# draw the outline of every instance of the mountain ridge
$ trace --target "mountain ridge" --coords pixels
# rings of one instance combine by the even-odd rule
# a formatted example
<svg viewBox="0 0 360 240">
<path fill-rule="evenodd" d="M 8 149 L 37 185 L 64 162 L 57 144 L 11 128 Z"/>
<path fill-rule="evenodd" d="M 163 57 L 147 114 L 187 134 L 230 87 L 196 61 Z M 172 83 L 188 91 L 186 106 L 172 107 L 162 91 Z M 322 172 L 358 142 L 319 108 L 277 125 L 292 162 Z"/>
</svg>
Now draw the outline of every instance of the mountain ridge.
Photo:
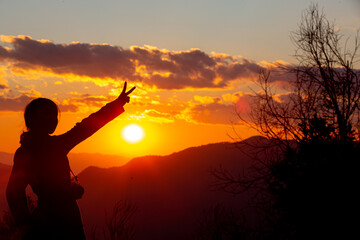
<svg viewBox="0 0 360 240">
<path fill-rule="evenodd" d="M 93 166 L 93 165 L 105 168 L 110 167 L 117 166 L 121 166 L 127 163 L 129 160 L 128 158 L 118 155 L 107 154 L 95 153 L 69 153 L 68 157 L 69 159 L 70 166 L 75 173 L 79 173 L 89 166 Z M 10 166 L 14 165 L 13 164 L 13 159 L 14 153 L 0 152 L 0 163 Z"/>
<path fill-rule="evenodd" d="M 104 217 L 104 211 L 110 212 L 113 205 L 118 201 L 127 201 L 136 203 L 138 210 L 134 218 L 135 225 L 138 230 L 137 239 L 189 239 L 196 230 L 198 220 L 206 209 L 219 203 L 238 211 L 247 207 L 251 198 L 249 194 L 232 195 L 212 188 L 211 186 L 216 180 L 212 174 L 212 170 L 221 167 L 235 174 L 244 171 L 250 167 L 251 160 L 244 149 L 239 151 L 237 143 L 222 142 L 189 148 L 164 156 L 146 156 L 134 158 L 123 166 L 104 169 L 95 167 L 88 167 L 79 174 L 79 178 L 85 189 L 84 197 L 78 202 L 83 214 L 85 228 L 88 235 L 91 231 L 88 226 L 98 226 L 103 227 Z M 243 148 L 250 148 L 246 144 Z M 92 206 L 103 206 L 96 208 Z"/>
</svg>

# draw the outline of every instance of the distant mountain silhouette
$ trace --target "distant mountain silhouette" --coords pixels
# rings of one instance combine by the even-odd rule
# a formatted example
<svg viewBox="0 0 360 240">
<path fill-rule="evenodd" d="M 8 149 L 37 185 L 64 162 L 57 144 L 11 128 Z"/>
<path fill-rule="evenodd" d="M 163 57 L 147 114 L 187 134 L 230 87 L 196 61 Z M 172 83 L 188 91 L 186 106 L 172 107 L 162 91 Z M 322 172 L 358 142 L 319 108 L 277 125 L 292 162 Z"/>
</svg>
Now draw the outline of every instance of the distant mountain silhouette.
<svg viewBox="0 0 360 240">
<path fill-rule="evenodd" d="M 234 195 L 220 191 L 214 191 L 210 186 L 215 180 L 211 173 L 211 169 L 221 166 L 236 173 L 244 171 L 251 165 L 251 158 L 245 153 L 250 150 L 250 146 L 245 145 L 241 151 L 232 143 L 217 143 L 187 149 L 167 156 L 149 156 L 134 158 L 124 166 L 105 169 L 94 167 L 86 168 L 78 177 L 86 189 L 84 197 L 79 202 L 87 232 L 91 232 L 91 226 L 95 225 L 101 228 L 104 221 L 104 214 L 105 210 L 109 213 L 116 201 L 121 200 L 131 201 L 136 204 L 138 209 L 133 221 L 137 231 L 136 239 L 191 239 L 196 230 L 198 223 L 204 211 L 218 203 L 231 207 L 236 211 L 250 205 L 250 194 Z M 262 138 L 257 137 L 246 140 L 252 143 L 265 140 Z"/>
<path fill-rule="evenodd" d="M 75 173 L 78 173 L 90 166 L 96 166 L 106 168 L 124 165 L 129 160 L 128 158 L 116 155 L 112 155 L 95 153 L 70 153 L 68 157 L 69 157 L 70 165 L 72 169 Z M 13 165 L 13 158 L 14 154 L 12 153 L 0 152 L 0 163 L 7 165 Z"/>
<path fill-rule="evenodd" d="M 70 165 L 74 173 L 77 174 L 86 168 L 90 166 L 97 166 L 106 168 L 111 167 L 124 165 L 128 160 L 127 158 L 115 155 L 96 154 L 86 153 L 70 153 L 69 156 Z M 14 154 L 12 153 L 0 152 L 0 213 L 7 208 L 7 203 L 5 199 L 5 191 L 11 170 L 11 167 L 13 163 L 13 158 Z"/>
<path fill-rule="evenodd" d="M 13 158 L 14 154 L 13 153 L 1 152 L 0 153 L 0 163 L 7 165 L 12 165 L 13 163 Z"/>
<path fill-rule="evenodd" d="M 68 157 L 69 157 L 70 166 L 74 172 L 75 174 L 79 173 L 85 169 L 90 166 L 97 166 L 103 168 L 122 166 L 130 160 L 128 158 L 116 155 L 112 155 L 95 153 L 70 153 Z"/>
</svg>

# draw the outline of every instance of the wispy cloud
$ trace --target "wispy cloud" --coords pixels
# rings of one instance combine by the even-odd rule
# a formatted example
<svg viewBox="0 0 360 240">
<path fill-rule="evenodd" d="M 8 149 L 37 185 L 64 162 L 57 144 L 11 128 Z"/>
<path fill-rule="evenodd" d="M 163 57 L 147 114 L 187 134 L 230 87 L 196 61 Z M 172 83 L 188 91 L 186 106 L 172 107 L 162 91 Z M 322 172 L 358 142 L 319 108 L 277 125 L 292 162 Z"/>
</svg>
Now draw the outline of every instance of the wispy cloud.
<svg viewBox="0 0 360 240">
<path fill-rule="evenodd" d="M 188 122 L 198 123 L 213 124 L 235 124 L 239 120 L 236 116 L 235 108 L 235 104 L 232 102 L 225 102 L 222 98 L 218 97 L 202 96 L 202 97 L 198 96 L 194 96 L 194 101 L 187 102 L 187 106 L 181 113 L 176 116 L 178 119 L 182 119 Z"/>
<path fill-rule="evenodd" d="M 0 96 L 0 111 L 22 111 L 26 108 L 25 107 L 34 97 L 24 94 L 23 94 L 16 97 L 12 97 Z"/>
<path fill-rule="evenodd" d="M 105 104 L 111 100 L 109 97 L 97 96 L 91 96 L 87 94 L 80 94 L 79 96 L 75 97 L 67 98 L 60 101 L 60 100 L 55 99 L 55 101 L 58 105 L 61 112 L 89 112 L 94 111 L 105 105 Z"/>
</svg>

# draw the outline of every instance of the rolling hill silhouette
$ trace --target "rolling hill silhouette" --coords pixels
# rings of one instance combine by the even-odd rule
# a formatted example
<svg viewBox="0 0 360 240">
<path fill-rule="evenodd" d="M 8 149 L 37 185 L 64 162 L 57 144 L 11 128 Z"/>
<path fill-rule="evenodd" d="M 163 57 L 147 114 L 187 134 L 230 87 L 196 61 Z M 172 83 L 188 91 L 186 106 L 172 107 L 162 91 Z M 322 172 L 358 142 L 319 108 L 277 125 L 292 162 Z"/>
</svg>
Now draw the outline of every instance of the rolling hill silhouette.
<svg viewBox="0 0 360 240">
<path fill-rule="evenodd" d="M 78 173 L 90 166 L 96 166 L 104 168 L 119 166 L 121 166 L 130 160 L 128 158 L 116 155 L 112 155 L 95 153 L 70 153 L 68 157 L 70 162 L 71 167 L 74 173 Z M 14 154 L 12 153 L 0 152 L 0 164 L 11 165 L 13 164 L 13 158 Z"/>
<path fill-rule="evenodd" d="M 122 166 L 130 160 L 128 158 L 116 155 L 112 155 L 95 153 L 70 153 L 69 155 L 69 159 L 70 165 L 75 174 L 79 173 L 85 169 L 90 166 L 97 166 L 103 168 L 107 168 L 111 167 Z"/>
<path fill-rule="evenodd" d="M 13 164 L 13 158 L 14 154 L 13 153 L 1 152 L 0 153 L 0 164 L 11 165 Z"/>
<path fill-rule="evenodd" d="M 106 169 L 91 167 L 84 170 L 78 177 L 85 188 L 85 195 L 79 202 L 83 217 L 84 223 L 87 233 L 91 232 L 93 226 L 103 227 L 106 211 L 109 215 L 115 203 L 120 200 L 125 200 L 136 204 L 137 210 L 133 221 L 137 231 L 136 239 L 191 239 L 197 228 L 203 212 L 216 204 L 220 203 L 228 207 L 232 207 L 235 211 L 239 211 L 249 206 L 251 199 L 249 193 L 236 195 L 214 190 L 210 186 L 215 180 L 211 173 L 212 169 L 221 166 L 225 169 L 233 170 L 235 174 L 248 169 L 251 163 L 251 159 L 246 152 L 251 149 L 243 148 L 241 152 L 233 143 L 217 143 L 198 147 L 194 147 L 166 156 L 148 156 L 136 158 L 132 160 L 124 166 Z M 255 142 L 258 138 L 253 138 L 246 141 Z"/>
</svg>

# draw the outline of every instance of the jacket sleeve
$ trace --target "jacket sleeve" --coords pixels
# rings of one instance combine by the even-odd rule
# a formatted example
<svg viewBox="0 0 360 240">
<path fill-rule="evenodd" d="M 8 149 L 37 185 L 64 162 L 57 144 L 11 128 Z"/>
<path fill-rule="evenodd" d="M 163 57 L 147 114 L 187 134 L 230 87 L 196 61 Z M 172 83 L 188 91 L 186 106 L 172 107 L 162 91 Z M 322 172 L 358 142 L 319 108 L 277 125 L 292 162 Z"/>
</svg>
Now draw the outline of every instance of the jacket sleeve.
<svg viewBox="0 0 360 240">
<path fill-rule="evenodd" d="M 59 136 L 61 143 L 65 148 L 65 152 L 67 153 L 78 144 L 86 139 L 92 135 L 101 128 L 109 122 L 124 112 L 123 106 L 125 103 L 123 99 L 119 98 L 107 104 L 98 111 L 92 114 L 78 123 L 70 130 L 64 134 Z"/>
<path fill-rule="evenodd" d="M 24 154 L 20 153 L 17 151 L 14 157 L 14 163 L 10 177 L 8 183 L 6 190 L 6 195 L 10 211 L 17 225 L 22 225 L 30 223 L 30 213 L 28 207 L 26 194 L 25 190 L 29 182 L 26 170 Z"/>
</svg>

